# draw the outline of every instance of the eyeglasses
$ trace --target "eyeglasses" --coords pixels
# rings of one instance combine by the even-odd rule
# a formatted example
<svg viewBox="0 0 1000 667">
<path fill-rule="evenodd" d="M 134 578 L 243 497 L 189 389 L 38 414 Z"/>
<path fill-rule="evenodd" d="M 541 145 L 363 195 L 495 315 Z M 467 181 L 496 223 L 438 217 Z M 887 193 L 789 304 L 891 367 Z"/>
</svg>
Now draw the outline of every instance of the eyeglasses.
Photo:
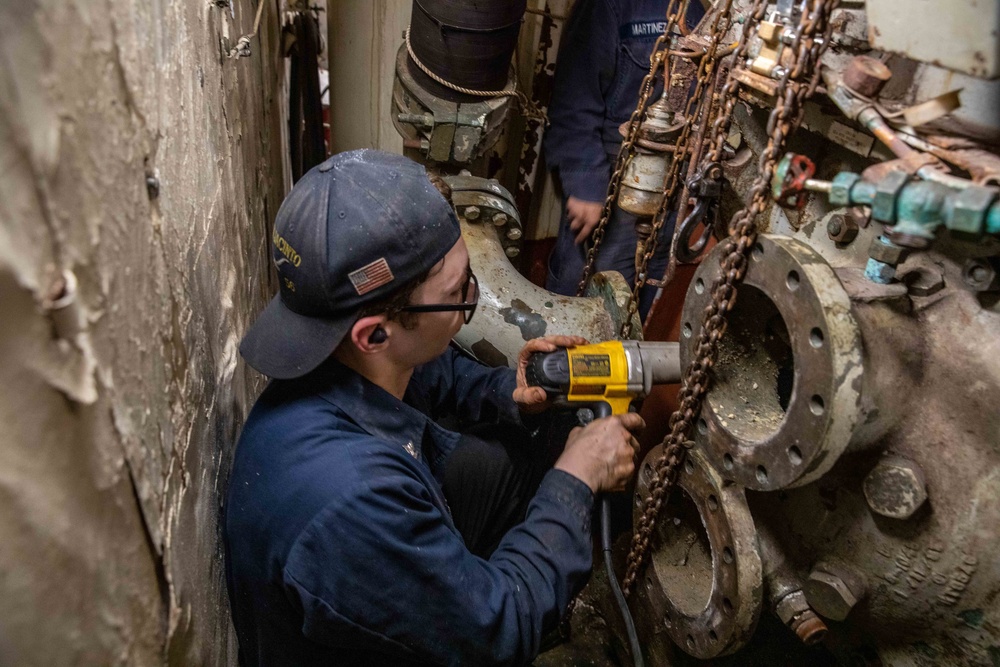
<svg viewBox="0 0 1000 667">
<path fill-rule="evenodd" d="M 400 311 L 421 313 L 432 312 L 465 311 L 464 320 L 466 324 L 470 323 L 478 304 L 480 293 L 477 278 L 469 268 L 466 280 L 462 288 L 462 302 L 455 304 L 424 304 L 410 305 L 400 308 Z"/>
</svg>

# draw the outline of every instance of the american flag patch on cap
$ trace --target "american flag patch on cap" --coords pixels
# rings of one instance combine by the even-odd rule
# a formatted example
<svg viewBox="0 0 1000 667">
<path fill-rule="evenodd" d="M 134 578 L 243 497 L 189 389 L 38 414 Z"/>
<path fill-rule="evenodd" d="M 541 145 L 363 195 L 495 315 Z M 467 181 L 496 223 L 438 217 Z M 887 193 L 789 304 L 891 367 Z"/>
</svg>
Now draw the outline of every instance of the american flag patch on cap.
<svg viewBox="0 0 1000 667">
<path fill-rule="evenodd" d="M 380 258 L 375 261 L 350 273 L 348 276 L 359 296 L 367 293 L 392 281 L 394 277 L 385 258 Z"/>
</svg>

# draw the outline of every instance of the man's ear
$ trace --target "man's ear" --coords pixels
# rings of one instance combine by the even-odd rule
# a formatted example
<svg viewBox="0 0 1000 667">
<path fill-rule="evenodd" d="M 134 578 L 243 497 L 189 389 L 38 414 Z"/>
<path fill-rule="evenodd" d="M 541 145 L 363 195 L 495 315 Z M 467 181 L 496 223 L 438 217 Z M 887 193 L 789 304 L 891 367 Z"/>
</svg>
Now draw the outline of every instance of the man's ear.
<svg viewBox="0 0 1000 667">
<path fill-rule="evenodd" d="M 387 321 L 387 317 L 383 314 L 364 317 L 357 320 L 350 330 L 350 338 L 352 343 L 361 353 L 370 354 L 384 350 L 387 345 L 388 337 L 385 325 Z M 384 336 L 372 336 L 377 329 L 382 329 Z"/>
</svg>

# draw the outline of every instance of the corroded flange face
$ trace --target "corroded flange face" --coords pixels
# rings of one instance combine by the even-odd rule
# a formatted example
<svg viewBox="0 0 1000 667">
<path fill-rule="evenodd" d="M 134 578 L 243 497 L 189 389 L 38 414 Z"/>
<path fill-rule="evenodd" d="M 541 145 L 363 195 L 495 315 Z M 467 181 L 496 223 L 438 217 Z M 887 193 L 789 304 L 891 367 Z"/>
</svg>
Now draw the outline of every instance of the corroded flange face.
<svg viewBox="0 0 1000 667">
<path fill-rule="evenodd" d="M 847 446 L 860 417 L 862 366 L 861 338 L 848 295 L 828 263 L 808 246 L 792 238 L 762 234 L 751 254 L 748 269 L 720 345 L 710 388 L 697 425 L 709 462 L 727 478 L 754 490 L 770 491 L 810 483 L 828 471 Z M 688 291 L 683 311 L 681 359 L 683 368 L 690 363 L 723 248 L 721 243 L 701 264 Z"/>
<path fill-rule="evenodd" d="M 689 452 L 676 489 L 662 509 L 650 546 L 650 561 L 635 589 L 639 613 L 645 613 L 655 635 L 664 628 L 675 644 L 697 658 L 705 659 L 730 653 L 744 645 L 754 630 L 762 604 L 762 568 L 754 524 L 741 487 L 724 481 L 696 447 Z M 661 445 L 651 450 L 640 467 L 634 511 L 637 517 L 642 512 L 640 499 L 647 496 L 654 463 L 663 453 Z"/>
</svg>

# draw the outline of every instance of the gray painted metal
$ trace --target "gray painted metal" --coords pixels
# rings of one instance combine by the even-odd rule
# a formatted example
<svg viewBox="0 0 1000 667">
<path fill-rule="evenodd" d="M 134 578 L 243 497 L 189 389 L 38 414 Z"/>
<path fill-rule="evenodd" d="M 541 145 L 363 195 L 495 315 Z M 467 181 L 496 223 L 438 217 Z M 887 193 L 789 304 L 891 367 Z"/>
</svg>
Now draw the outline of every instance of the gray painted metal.
<svg viewBox="0 0 1000 667">
<path fill-rule="evenodd" d="M 453 189 L 452 199 L 460 218 L 463 237 L 469 249 L 471 264 L 480 284 L 480 305 L 472 321 L 461 329 L 454 341 L 461 347 L 489 365 L 516 367 L 518 353 L 527 341 L 535 337 L 560 334 L 582 336 L 593 342 L 615 339 L 619 330 L 630 291 L 622 276 L 614 272 L 597 274 L 585 297 L 567 297 L 550 292 L 533 284 L 516 271 L 507 258 L 519 240 L 520 220 L 511 195 L 495 181 L 464 175 L 446 178 Z M 641 325 L 635 320 L 633 330 L 641 337 Z M 474 210 L 474 220 L 469 220 L 466 213 Z"/>
</svg>

